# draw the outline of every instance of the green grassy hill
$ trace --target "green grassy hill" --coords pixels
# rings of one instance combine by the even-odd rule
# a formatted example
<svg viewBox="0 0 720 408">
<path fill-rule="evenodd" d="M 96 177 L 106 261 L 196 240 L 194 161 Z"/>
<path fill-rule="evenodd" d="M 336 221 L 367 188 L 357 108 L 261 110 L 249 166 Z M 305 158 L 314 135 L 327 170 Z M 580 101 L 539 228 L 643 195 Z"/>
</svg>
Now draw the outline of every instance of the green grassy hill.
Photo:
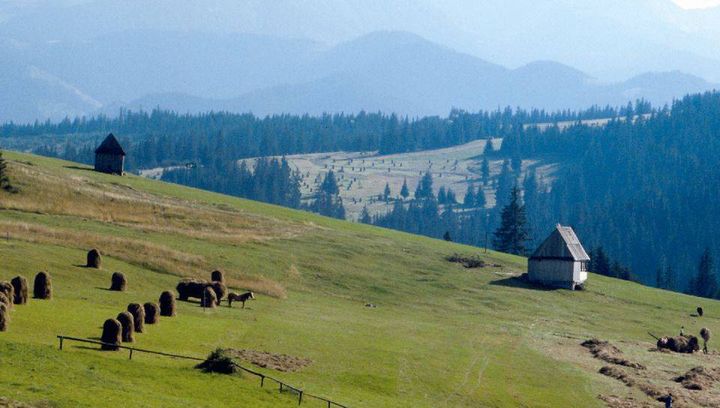
<svg viewBox="0 0 720 408">
<path fill-rule="evenodd" d="M 646 333 L 675 334 L 681 326 L 696 334 L 702 325 L 718 332 L 720 304 L 591 274 L 587 291 L 544 290 L 526 285 L 518 276 L 524 272 L 526 259 L 337 220 L 131 176 L 121 177 L 99 174 L 77 164 L 10 152 L 5 154 L 19 194 L 0 193 L 0 281 L 22 274 L 30 280 L 42 269 L 51 273 L 56 297 L 49 301 L 34 300 L 14 308 L 8 332 L 0 333 L 0 397 L 41 406 L 296 406 L 297 400 L 272 388 L 259 388 L 257 378 L 202 374 L 190 362 L 138 353 L 129 362 L 126 352 L 102 352 L 75 342 L 58 351 L 56 335 L 98 338 L 104 319 L 114 317 L 131 302 L 156 301 L 162 290 L 173 289 L 182 276 L 208 277 L 214 267 L 224 270 L 231 287 L 255 290 L 258 298 L 245 309 L 222 307 L 204 312 L 196 303 L 179 302 L 178 317 L 164 319 L 137 336 L 136 347 L 202 357 L 219 346 L 281 353 L 313 360 L 309 366 L 292 374 L 257 368 L 303 389 L 354 407 L 604 406 L 600 396 L 612 403 L 655 404 L 646 389 L 672 390 L 689 405 L 703 405 L 702 398 L 715 398 L 718 391 L 687 391 L 671 379 L 694 366 L 718 366 L 718 354 L 675 355 L 648 351 L 655 343 Z M 595 358 L 579 343 L 593 336 L 612 341 L 630 359 L 648 366 L 647 370 L 628 370 L 637 383 L 632 387 L 597 372 L 606 363 Z M 444 259 L 455 252 L 481 255 L 493 267 L 466 269 Z M 86 251 L 94 246 L 104 253 L 102 270 L 83 269 Z M 121 293 L 106 291 L 114 270 L 128 275 L 129 291 Z M 699 304 L 705 308 L 705 318 L 689 316 Z M 323 406 L 309 399 L 307 406 Z"/>
</svg>

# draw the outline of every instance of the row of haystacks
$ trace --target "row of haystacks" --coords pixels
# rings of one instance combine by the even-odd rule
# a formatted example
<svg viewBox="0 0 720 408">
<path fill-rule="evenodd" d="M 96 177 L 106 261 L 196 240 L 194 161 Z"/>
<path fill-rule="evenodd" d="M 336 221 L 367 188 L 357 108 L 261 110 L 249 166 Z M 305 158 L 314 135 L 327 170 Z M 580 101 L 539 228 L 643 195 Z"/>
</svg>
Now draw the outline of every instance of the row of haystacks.
<svg viewBox="0 0 720 408">
<path fill-rule="evenodd" d="M 10 321 L 10 312 L 14 307 L 14 305 L 24 305 L 28 303 L 29 291 L 28 282 L 26 278 L 22 276 L 16 276 L 9 281 L 0 282 L 0 332 L 7 331 Z M 52 298 L 52 285 L 49 273 L 42 271 L 35 275 L 33 290 L 33 295 L 35 299 L 44 300 L 48 300 Z"/>
<path fill-rule="evenodd" d="M 146 325 L 153 325 L 159 323 L 160 316 L 169 317 L 177 316 L 175 298 L 172 292 L 168 291 L 163 291 L 160 296 L 158 303 L 154 302 L 147 302 L 143 304 L 137 303 L 131 303 L 127 306 L 127 310 L 119 313 L 116 318 L 107 319 L 104 323 L 101 339 L 102 342 L 101 349 L 113 351 L 118 350 L 122 343 L 131 343 L 135 341 L 135 333 L 144 333 L 146 330 Z"/>
</svg>

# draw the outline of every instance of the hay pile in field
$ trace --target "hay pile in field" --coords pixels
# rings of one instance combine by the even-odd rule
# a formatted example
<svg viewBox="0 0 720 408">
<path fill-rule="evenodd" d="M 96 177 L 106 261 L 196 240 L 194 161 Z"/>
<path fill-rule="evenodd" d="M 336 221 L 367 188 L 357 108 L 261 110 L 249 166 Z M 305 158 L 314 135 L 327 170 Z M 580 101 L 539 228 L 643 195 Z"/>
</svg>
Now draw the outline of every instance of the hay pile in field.
<svg viewBox="0 0 720 408">
<path fill-rule="evenodd" d="M 117 346 L 121 344 L 122 340 L 121 336 L 122 332 L 122 327 L 119 321 L 112 319 L 107 319 L 103 326 L 103 330 L 101 338 L 101 341 L 107 344 L 101 344 L 101 350 L 114 351 L 120 350 Z"/>
<path fill-rule="evenodd" d="M 223 272 L 219 270 L 216 270 L 211 273 L 211 281 L 216 282 L 214 281 L 221 282 L 225 282 L 224 276 Z"/>
<path fill-rule="evenodd" d="M 228 292 L 227 287 L 223 282 L 219 281 L 214 281 L 216 282 L 212 282 L 211 287 L 214 292 L 215 292 L 216 298 L 216 304 L 219 306 L 223 298 L 224 299 Z"/>
<path fill-rule="evenodd" d="M 28 299 L 28 286 L 27 279 L 22 276 L 17 276 L 11 280 L 14 291 L 14 296 L 13 300 L 14 304 L 23 305 L 27 303 Z"/>
<path fill-rule="evenodd" d="M 604 402 L 608 408 L 654 408 L 658 407 L 658 404 L 652 404 L 646 401 L 639 401 L 632 397 L 621 397 L 614 395 L 599 395 L 598 398 Z"/>
<path fill-rule="evenodd" d="M 86 262 L 86 267 L 100 269 L 102 265 L 102 258 L 100 252 L 96 249 L 92 249 L 88 252 Z"/>
<path fill-rule="evenodd" d="M 197 365 L 195 368 L 200 369 L 207 373 L 212 373 L 233 374 L 238 372 L 238 368 L 234 362 L 232 356 L 227 353 L 226 350 L 221 349 L 217 349 L 211 353 L 205 361 Z"/>
<path fill-rule="evenodd" d="M 143 306 L 137 303 L 132 303 L 128 305 L 127 311 L 133 316 L 135 332 L 139 333 L 143 333 L 144 331 L 145 312 Z"/>
<path fill-rule="evenodd" d="M 699 341 L 696 336 L 686 335 L 685 336 L 665 337 L 658 339 L 657 344 L 657 348 L 660 350 L 666 349 L 678 353 L 686 353 L 690 354 L 700 350 Z"/>
<path fill-rule="evenodd" d="M 173 293 L 169 291 L 164 291 L 160 296 L 159 300 L 160 308 L 160 316 L 172 317 L 176 315 L 176 308 L 175 297 Z"/>
<path fill-rule="evenodd" d="M 52 287 L 50 275 L 46 272 L 42 271 L 35 276 L 34 282 L 33 291 L 34 298 L 48 300 L 52 298 Z"/>
<path fill-rule="evenodd" d="M 624 358 L 622 351 L 608 342 L 597 339 L 590 339 L 580 344 L 592 353 L 594 357 L 609 363 L 639 369 L 645 369 L 646 367 L 639 363 L 630 361 Z"/>
<path fill-rule="evenodd" d="M 182 301 L 186 301 L 190 298 L 202 299 L 205 289 L 210 283 L 204 280 L 192 278 L 183 278 L 178 284 L 176 288 L 179 295 L 179 299 Z"/>
<path fill-rule="evenodd" d="M 311 364 L 313 360 L 282 354 L 278 354 L 262 351 L 239 349 L 223 349 L 226 354 L 238 359 L 263 368 L 267 368 L 284 372 L 293 372 L 301 369 Z"/>
<path fill-rule="evenodd" d="M 624 371 L 618 367 L 612 366 L 603 366 L 599 371 L 599 373 L 618 380 L 622 382 L 629 387 L 632 387 L 635 383 L 634 379 Z"/>
<path fill-rule="evenodd" d="M 4 304 L 9 311 L 12 305 L 12 300 L 7 297 L 4 292 L 0 292 L 0 304 Z"/>
<path fill-rule="evenodd" d="M 691 390 L 700 390 L 711 389 L 715 386 L 717 382 L 720 382 L 720 368 L 712 368 L 708 369 L 703 367 L 694 367 L 683 375 L 677 377 L 673 380 L 681 384 L 685 388 Z"/>
<path fill-rule="evenodd" d="M 121 323 L 122 329 L 121 338 L 122 342 L 134 342 L 134 334 L 135 330 L 134 319 L 133 315 L 126 311 L 119 313 L 117 317 L 117 321 Z"/>
<path fill-rule="evenodd" d="M 159 306 L 155 303 L 151 302 L 148 302 L 144 304 L 145 319 L 144 320 L 145 324 L 155 324 L 159 322 L 159 314 L 160 310 Z"/>
<path fill-rule="evenodd" d="M 127 280 L 124 274 L 119 272 L 114 272 L 111 277 L 111 284 L 110 291 L 125 291 L 127 288 Z"/>
<path fill-rule="evenodd" d="M 470 269 L 471 268 L 481 268 L 486 266 L 485 261 L 480 258 L 480 257 L 476 255 L 470 256 L 463 256 L 456 253 L 447 257 L 446 260 L 453 263 L 459 263 L 466 268 Z"/>
<path fill-rule="evenodd" d="M 10 319 L 8 306 L 4 303 L 0 303 L 0 332 L 4 332 L 7 331 L 8 327 L 9 319 Z"/>
<path fill-rule="evenodd" d="M 4 281 L 6 282 L 0 282 L 0 293 L 3 293 L 5 296 L 9 301 L 8 308 L 12 309 L 14 302 L 14 289 L 13 285 L 9 282 Z"/>
<path fill-rule="evenodd" d="M 218 301 L 216 293 L 211 286 L 207 286 L 204 291 L 201 300 L 201 306 L 207 308 L 214 308 L 218 305 Z"/>
</svg>

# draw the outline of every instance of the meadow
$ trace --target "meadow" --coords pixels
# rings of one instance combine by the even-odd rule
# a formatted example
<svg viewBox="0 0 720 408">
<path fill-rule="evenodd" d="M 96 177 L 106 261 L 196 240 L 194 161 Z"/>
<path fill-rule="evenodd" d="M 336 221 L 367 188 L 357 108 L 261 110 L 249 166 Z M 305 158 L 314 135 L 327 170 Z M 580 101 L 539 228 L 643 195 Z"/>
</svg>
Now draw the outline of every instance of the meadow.
<svg viewBox="0 0 720 408">
<path fill-rule="evenodd" d="M 232 288 L 254 290 L 257 298 L 244 309 L 223 307 L 206 311 L 193 302 L 178 302 L 178 316 L 164 319 L 136 337 L 135 347 L 201 357 L 219 347 L 267 351 L 311 359 L 311 365 L 292 373 L 252 367 L 308 391 L 353 407 L 604 406 L 609 396 L 638 405 L 657 404 L 641 390 L 597 373 L 602 363 L 579 344 L 592 336 L 612 341 L 629 357 L 649 367 L 637 377 L 659 389 L 671 390 L 689 406 L 703 405 L 699 396 L 714 397 L 716 389 L 693 395 L 671 379 L 695 366 L 718 366 L 719 354 L 676 355 L 648 351 L 655 344 L 648 331 L 661 335 L 676 334 L 680 327 L 697 334 L 701 326 L 719 330 L 720 303 L 650 288 L 591 274 L 587 291 L 546 290 L 526 284 L 520 277 L 527 265 L 523 258 L 344 221 L 136 177 L 98 174 L 83 165 L 6 151 L 17 194 L 0 193 L 0 281 L 20 274 L 30 279 L 41 269 L 51 274 L 55 293 L 52 301 L 33 300 L 12 310 L 9 330 L 0 334 L 0 396 L 36 406 L 70 407 L 95 406 L 297 406 L 297 400 L 270 387 L 260 389 L 256 377 L 205 374 L 193 368 L 192 362 L 136 353 L 131 361 L 125 352 L 101 352 L 90 345 L 68 343 L 60 352 L 56 335 L 98 338 L 103 321 L 124 310 L 129 302 L 156 301 L 162 290 L 173 290 L 180 277 L 207 277 L 215 267 L 224 271 Z M 468 270 L 444 258 L 455 253 L 479 256 L 492 266 Z M 129 278 L 128 292 L 107 291 L 113 271 L 121 271 Z M 104 254 L 101 270 L 84 268 L 85 253 L 94 246 Z M 706 310 L 703 318 L 690 316 L 698 305 Z M 302 406 L 324 406 L 309 399 Z"/>
</svg>

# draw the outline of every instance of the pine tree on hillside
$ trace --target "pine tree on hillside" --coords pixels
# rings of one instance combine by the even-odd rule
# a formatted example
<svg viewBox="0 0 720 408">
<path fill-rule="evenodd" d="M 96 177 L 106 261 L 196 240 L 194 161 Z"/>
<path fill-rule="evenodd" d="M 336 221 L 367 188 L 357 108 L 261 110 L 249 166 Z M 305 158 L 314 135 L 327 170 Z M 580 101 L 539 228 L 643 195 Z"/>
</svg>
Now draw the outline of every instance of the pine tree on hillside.
<svg viewBox="0 0 720 408">
<path fill-rule="evenodd" d="M 498 251 L 519 255 L 524 255 L 526 252 L 526 245 L 529 239 L 529 232 L 528 230 L 525 209 L 520 200 L 519 190 L 517 186 L 512 189 L 509 204 L 503 208 L 501 215 L 501 225 L 494 233 L 495 238 L 493 244 Z"/>
<path fill-rule="evenodd" d="M 404 181 L 401 189 L 400 194 L 403 199 L 404 200 L 408 198 L 410 194 L 409 191 L 407 184 L 407 179 L 404 179 Z"/>
<path fill-rule="evenodd" d="M 484 189 L 481 187 L 479 187 L 475 195 L 475 205 L 473 205 L 477 208 L 483 209 L 485 208 L 487 203 L 486 201 Z"/>
<path fill-rule="evenodd" d="M 386 183 L 386 185 L 384 189 L 383 196 L 384 201 L 387 202 L 389 201 L 391 195 L 391 191 L 389 185 L 389 183 Z"/>
<path fill-rule="evenodd" d="M 486 140 L 486 144 L 484 148 L 484 156 L 492 155 L 495 151 L 491 138 L 489 138 Z"/>
<path fill-rule="evenodd" d="M 706 248 L 701 257 L 698 266 L 698 275 L 691 281 L 690 288 L 690 293 L 697 296 L 709 298 L 717 297 L 718 291 L 718 285 L 714 270 L 714 261 L 710 252 L 709 248 Z"/>
<path fill-rule="evenodd" d="M 481 167 L 481 171 L 482 181 L 484 186 L 487 186 L 489 179 L 490 175 L 490 171 L 489 162 L 486 156 L 485 158 L 484 156 Z"/>
<path fill-rule="evenodd" d="M 610 267 L 611 267 L 609 258 L 606 255 L 602 246 L 595 249 L 591 250 L 590 256 L 591 260 L 588 266 L 588 268 L 590 271 L 601 275 L 610 276 Z"/>
<path fill-rule="evenodd" d="M 332 195 L 339 194 L 339 189 L 336 178 L 333 171 L 331 169 L 327 174 L 321 186 L 321 190 L 326 193 Z"/>
<path fill-rule="evenodd" d="M 2 151 L 0 151 L 0 188 L 5 189 L 6 189 L 10 186 L 10 182 L 7 169 L 7 164 L 5 160 L 2 155 Z"/>
<path fill-rule="evenodd" d="M 444 186 L 441 186 L 439 189 L 438 193 L 437 198 L 439 204 L 443 205 L 447 203 L 447 195 L 446 190 Z"/>
<path fill-rule="evenodd" d="M 372 224 L 372 219 L 367 208 L 367 206 L 364 206 L 360 217 L 359 221 L 364 224 Z"/>
<path fill-rule="evenodd" d="M 463 207 L 466 208 L 471 208 L 475 207 L 476 201 L 475 189 L 473 185 L 469 185 L 463 200 Z"/>
<path fill-rule="evenodd" d="M 327 216 L 340 219 L 345 219 L 345 209 L 343 205 L 342 200 L 339 195 L 339 189 L 333 172 L 331 170 L 325 177 L 321 185 L 316 200 L 308 207 L 312 211 Z"/>
<path fill-rule="evenodd" d="M 421 199 L 427 199 L 434 198 L 433 187 L 433 181 L 431 173 L 428 170 L 423 176 L 419 182 L 415 192 L 415 198 L 420 200 Z"/>
</svg>

